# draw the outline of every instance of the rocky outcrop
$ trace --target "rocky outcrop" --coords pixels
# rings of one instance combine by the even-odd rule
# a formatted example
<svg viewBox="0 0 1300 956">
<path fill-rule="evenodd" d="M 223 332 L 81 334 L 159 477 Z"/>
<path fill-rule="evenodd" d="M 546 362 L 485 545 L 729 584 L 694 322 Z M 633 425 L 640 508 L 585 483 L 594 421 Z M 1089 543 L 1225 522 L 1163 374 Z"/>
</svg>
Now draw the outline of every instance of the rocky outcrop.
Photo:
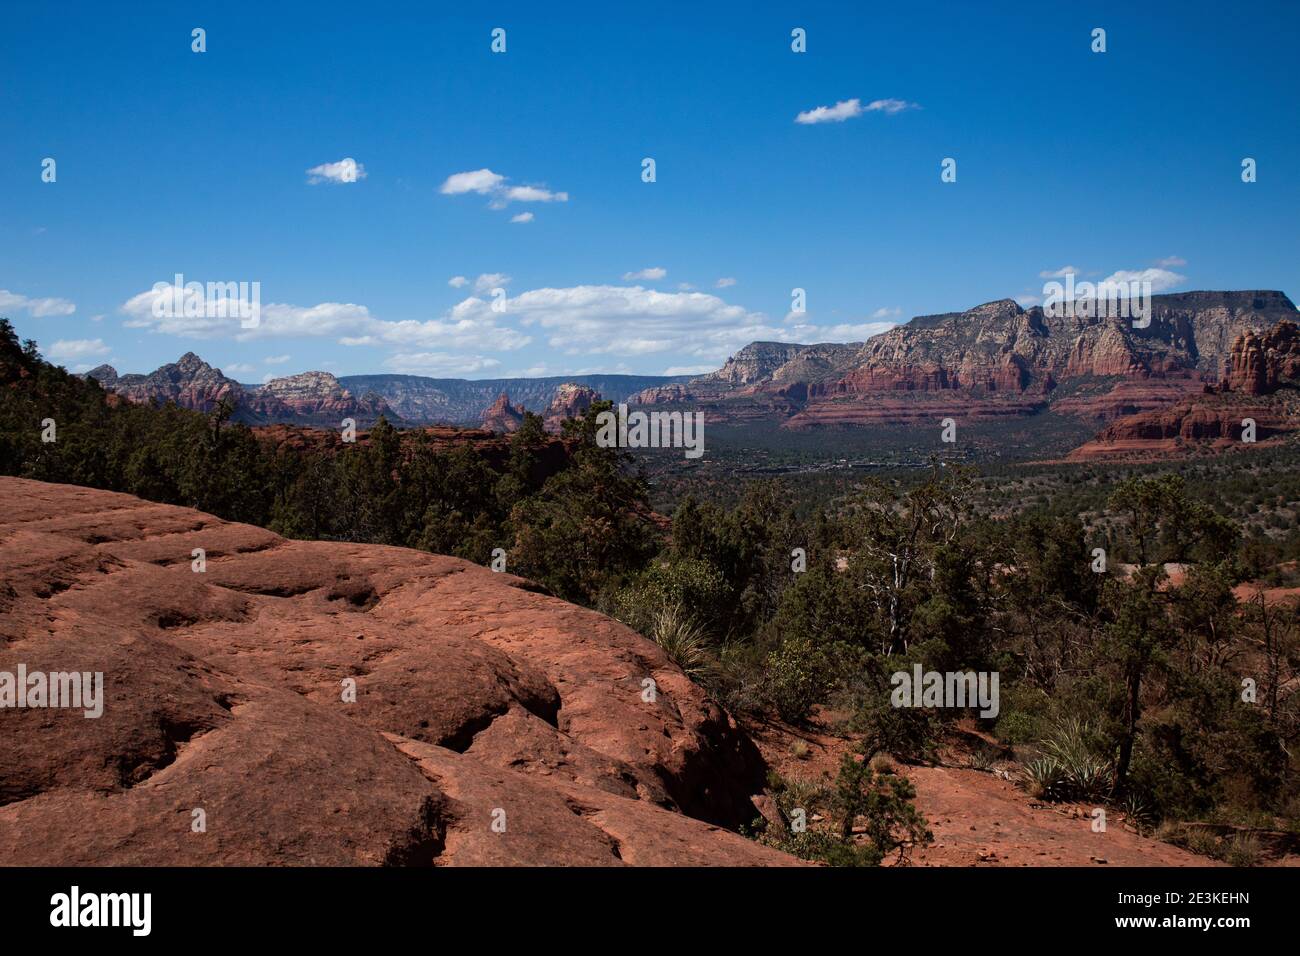
<svg viewBox="0 0 1300 956">
<path fill-rule="evenodd" d="M 756 817 L 749 797 L 763 787 L 764 764 L 746 735 L 649 641 L 610 619 L 547 596 L 525 581 L 454 559 L 400 548 L 286 540 L 266 530 L 120 494 L 0 477 L 0 674 L 102 673 L 102 716 L 88 719 L 81 708 L 0 707 L 0 858 L 16 865 L 459 865 L 782 864 L 791 859 L 722 829 Z"/>
<path fill-rule="evenodd" d="M 204 412 L 212 411 L 224 399 L 238 406 L 245 397 L 245 389 L 240 383 L 223 375 L 220 370 L 209 365 L 193 352 L 187 352 L 174 363 L 164 365 L 149 375 L 131 374 L 119 376 L 111 365 L 101 365 L 87 373 L 87 377 L 98 381 L 103 388 L 130 401 L 143 404 L 155 401 L 161 403 L 171 402 L 181 407 Z"/>
<path fill-rule="evenodd" d="M 344 419 L 351 418 L 359 424 L 370 425 L 382 415 L 390 421 L 401 421 L 381 398 L 372 394 L 357 399 L 330 373 L 310 372 L 272 380 L 262 386 L 245 386 L 228 377 L 192 352 L 188 352 L 175 363 L 164 365 L 149 375 L 131 374 L 120 377 L 112 366 L 102 365 L 86 373 L 107 391 L 127 400 L 139 403 L 174 403 L 180 407 L 208 413 L 224 400 L 233 405 L 232 419 L 249 424 L 282 423 L 338 426 Z"/>
<path fill-rule="evenodd" d="M 515 432 L 522 425 L 524 418 L 524 410 L 511 405 L 507 394 L 502 393 L 490 407 L 485 412 L 482 421 L 482 428 L 493 432 L 509 434 Z"/>
<path fill-rule="evenodd" d="M 574 383 L 563 383 L 558 388 L 543 413 L 544 425 L 547 431 L 558 433 L 562 431 L 563 421 L 583 417 L 594 402 L 600 401 L 601 397 L 595 390 L 587 386 Z"/>
<path fill-rule="evenodd" d="M 336 425 L 349 417 L 358 422 L 372 423 L 384 415 L 389 421 L 400 420 L 382 398 L 372 393 L 359 398 L 343 387 L 335 376 L 326 372 L 313 371 L 270 380 L 259 389 L 253 391 L 255 398 L 273 400 L 289 410 L 291 422 L 307 424 Z"/>
<path fill-rule="evenodd" d="M 755 397 L 766 394 L 797 398 L 801 401 L 807 398 L 810 384 L 834 378 L 839 370 L 861 347 L 861 343 L 823 343 L 811 345 L 755 341 L 735 354 L 718 371 L 694 378 L 685 383 L 672 383 L 643 390 L 629 399 L 631 404 L 668 404 L 680 402 L 707 402 L 739 397 Z"/>
<path fill-rule="evenodd" d="M 1241 441 L 1248 421 L 1254 423 L 1253 439 L 1255 445 L 1300 432 L 1300 326 L 1287 319 L 1261 334 L 1248 330 L 1240 335 L 1229 350 L 1223 380 L 1217 385 L 1203 384 L 1199 392 L 1166 407 L 1145 410 L 1114 421 L 1094 439 L 1070 453 L 1072 460 L 1162 456 L 1192 453 L 1205 448 L 1250 447 L 1250 443 Z"/>
<path fill-rule="evenodd" d="M 1300 378 L 1300 328 L 1292 321 L 1284 321 L 1262 334 L 1247 332 L 1234 343 L 1229 354 L 1223 388 L 1249 395 L 1265 395 L 1273 393 L 1283 384 Z"/>
</svg>

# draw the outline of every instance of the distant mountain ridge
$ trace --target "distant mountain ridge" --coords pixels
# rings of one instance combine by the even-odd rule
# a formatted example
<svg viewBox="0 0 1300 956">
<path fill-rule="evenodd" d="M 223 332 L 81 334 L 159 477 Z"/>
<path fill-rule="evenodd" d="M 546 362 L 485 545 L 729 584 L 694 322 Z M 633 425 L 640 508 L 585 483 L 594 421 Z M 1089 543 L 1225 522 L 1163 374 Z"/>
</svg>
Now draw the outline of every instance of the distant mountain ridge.
<svg viewBox="0 0 1300 956">
<path fill-rule="evenodd" d="M 507 394 L 515 408 L 543 414 L 562 386 L 570 384 L 584 386 L 617 403 L 627 401 L 631 396 L 648 388 L 661 387 L 688 380 L 690 376 L 659 376 L 608 374 L 472 380 L 433 378 L 415 375 L 375 374 L 342 376 L 338 379 L 343 386 L 357 392 L 372 392 L 384 398 L 391 408 L 406 421 L 421 423 L 479 424 L 487 411 L 502 393 Z"/>
<path fill-rule="evenodd" d="M 235 406 L 234 420 L 250 424 L 286 424 L 336 427 L 346 417 L 366 428 L 382 415 L 395 424 L 448 424 L 477 426 L 498 396 L 509 392 L 519 409 L 554 415 L 553 403 L 573 405 L 576 395 L 601 394 L 619 403 L 642 389 L 685 380 L 686 376 L 591 375 L 481 380 L 439 379 L 410 375 L 360 375 L 337 377 L 325 371 L 313 371 L 272 379 L 261 385 L 244 384 L 232 379 L 191 351 L 149 374 L 119 375 L 111 365 L 102 365 L 85 374 L 109 391 L 134 402 L 170 402 L 194 410 L 209 412 L 225 398 Z"/>
<path fill-rule="evenodd" d="M 1048 408 L 1086 418 L 1110 419 L 1169 404 L 1223 377 L 1233 344 L 1245 333 L 1261 333 L 1281 320 L 1296 318 L 1295 305 L 1278 291 L 1208 291 L 1152 296 L 1150 325 L 1136 329 L 1131 319 L 1049 315 L 1040 307 L 1026 309 L 1006 298 L 958 312 L 918 317 L 860 343 L 801 345 L 758 341 L 740 350 L 716 372 L 639 393 L 632 401 L 645 404 L 692 404 L 715 421 L 776 420 L 789 429 L 831 424 L 906 423 L 944 414 L 968 413 L 977 417 L 1031 415 Z"/>
<path fill-rule="evenodd" d="M 213 410 L 225 399 L 233 406 L 232 419 L 249 424 L 286 423 L 335 427 L 345 418 L 354 419 L 360 427 L 371 424 L 382 415 L 397 423 L 398 417 L 381 397 L 370 393 L 358 397 L 342 386 L 331 373 L 317 371 L 273 379 L 261 386 L 247 386 L 229 378 L 194 353 L 188 351 L 175 363 L 168 363 L 148 375 L 132 374 L 120 376 L 111 365 L 100 365 L 85 375 L 96 381 L 107 391 L 134 402 L 172 402 L 181 407 L 206 412 Z"/>
<path fill-rule="evenodd" d="M 1150 325 L 1136 329 L 1130 319 L 1048 315 L 1039 307 L 1026 309 L 1007 298 L 958 312 L 919 317 L 862 342 L 802 344 L 759 341 L 743 347 L 715 372 L 693 377 L 605 374 L 473 380 L 394 374 L 335 376 L 320 370 L 274 379 L 260 386 L 239 384 L 191 352 L 148 375 L 119 375 L 108 365 L 87 373 L 109 390 L 133 401 L 169 401 L 206 412 L 226 397 L 236 405 L 235 419 L 255 424 L 336 424 L 351 417 L 364 427 L 382 415 L 401 424 L 479 425 L 503 394 L 510 397 L 497 411 L 547 413 L 554 402 L 575 407 L 595 393 L 616 403 L 688 405 L 715 422 L 764 422 L 796 429 L 830 425 L 902 424 L 951 415 L 994 417 L 1032 415 L 1045 410 L 1105 421 L 1166 407 L 1225 377 L 1235 344 L 1247 334 L 1261 335 L 1281 321 L 1298 317 L 1292 300 L 1279 291 L 1204 291 L 1152 296 Z"/>
</svg>

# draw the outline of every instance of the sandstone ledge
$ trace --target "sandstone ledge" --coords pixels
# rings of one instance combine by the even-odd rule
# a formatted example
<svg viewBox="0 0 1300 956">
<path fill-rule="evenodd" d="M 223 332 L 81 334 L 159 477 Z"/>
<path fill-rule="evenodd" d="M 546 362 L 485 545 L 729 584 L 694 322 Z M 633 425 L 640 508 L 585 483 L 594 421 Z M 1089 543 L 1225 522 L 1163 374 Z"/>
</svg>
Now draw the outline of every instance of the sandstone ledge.
<svg viewBox="0 0 1300 956">
<path fill-rule="evenodd" d="M 287 540 L 262 529 L 114 493 L 0 477 L 0 671 L 103 671 L 105 708 L 99 720 L 63 709 L 0 708 L 0 865 L 620 865 L 771 865 L 795 861 L 726 830 L 757 816 L 748 798 L 763 787 L 764 763 L 747 736 L 649 641 L 608 618 L 544 595 L 523 580 L 451 558 L 401 548 Z M 190 570 L 193 548 L 206 549 L 206 573 Z M 642 702 L 642 680 L 657 682 L 657 701 Z M 356 703 L 341 700 L 346 678 L 356 681 Z M 206 814 L 206 833 L 192 832 L 193 810 Z M 505 833 L 491 829 L 504 810 Z"/>
</svg>

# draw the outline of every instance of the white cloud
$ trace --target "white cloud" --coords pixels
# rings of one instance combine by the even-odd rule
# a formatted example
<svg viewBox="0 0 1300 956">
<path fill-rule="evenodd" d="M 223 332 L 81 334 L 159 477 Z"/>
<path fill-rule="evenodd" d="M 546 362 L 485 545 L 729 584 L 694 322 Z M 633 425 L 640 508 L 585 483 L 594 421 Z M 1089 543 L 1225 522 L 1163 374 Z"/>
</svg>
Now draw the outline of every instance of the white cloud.
<svg viewBox="0 0 1300 956">
<path fill-rule="evenodd" d="M 503 197 L 505 201 L 532 202 L 550 202 L 554 201 L 567 202 L 569 197 L 568 192 L 553 192 L 542 187 L 526 186 L 516 186 L 505 189 Z"/>
<path fill-rule="evenodd" d="M 73 314 L 76 308 L 74 303 L 65 299 L 52 297 L 32 298 L 0 288 L 0 313 L 9 310 L 23 310 L 33 317 L 40 318 L 55 316 L 65 316 Z"/>
<path fill-rule="evenodd" d="M 227 375 L 252 374 L 256 371 L 255 366 L 249 363 L 236 362 L 224 365 L 220 370 Z"/>
<path fill-rule="evenodd" d="M 918 104 L 898 99 L 883 99 L 875 100 L 863 107 L 859 98 L 837 101 L 833 107 L 822 106 L 798 113 L 795 119 L 796 123 L 808 125 L 827 122 L 842 122 L 859 116 L 866 112 L 882 112 L 890 116 L 906 110 L 920 108 Z"/>
<path fill-rule="evenodd" d="M 634 272 L 628 272 L 623 275 L 623 279 L 627 281 L 655 281 L 663 279 L 667 274 L 667 270 L 661 267 L 650 267 Z"/>
<path fill-rule="evenodd" d="M 1179 267 L 1183 267 L 1187 265 L 1187 260 L 1178 256 L 1168 256 L 1157 261 L 1156 265 L 1163 268 Z"/>
<path fill-rule="evenodd" d="M 507 185 L 507 177 L 485 168 L 480 170 L 457 173 L 449 176 L 440 188 L 440 192 L 445 195 L 455 195 L 473 193 L 491 196 L 490 208 L 502 209 L 512 202 L 567 202 L 570 196 L 567 192 L 551 190 L 541 185 Z M 517 218 L 513 221 L 525 222 L 530 220 Z"/>
<path fill-rule="evenodd" d="M 1120 270 L 1113 273 L 1101 282 L 1109 284 L 1116 284 L 1137 282 L 1142 283 L 1150 282 L 1152 293 L 1160 293 L 1168 290 L 1186 281 L 1186 277 L 1165 269 L 1155 268 L 1148 268 L 1141 270 Z"/>
<path fill-rule="evenodd" d="M 702 365 L 682 366 L 670 366 L 661 373 L 666 376 L 695 375 L 702 375 L 716 370 L 717 366 L 712 364 L 706 364 Z"/>
<path fill-rule="evenodd" d="M 808 125 L 826 122 L 842 122 L 850 118 L 856 117 L 862 114 L 861 102 L 857 97 L 849 100 L 839 101 L 832 107 L 820 106 L 811 110 L 800 112 L 795 119 L 796 123 Z"/>
<path fill-rule="evenodd" d="M 452 308 L 443 318 L 423 321 L 386 321 L 375 318 L 364 305 L 349 303 L 322 303 L 308 307 L 278 303 L 262 304 L 259 324 L 254 328 L 241 328 L 238 317 L 153 315 L 154 296 L 169 294 L 166 290 L 141 292 L 123 304 L 120 311 L 128 316 L 125 327 L 146 329 L 159 333 L 199 339 L 232 338 L 239 342 L 281 338 L 333 337 L 343 345 L 389 345 L 424 348 L 480 348 L 492 350 L 520 349 L 532 339 L 512 328 L 496 325 L 499 314 L 492 311 L 488 302 L 472 297 Z"/>
<path fill-rule="evenodd" d="M 826 341 L 839 342 L 853 342 L 862 341 L 895 327 L 898 323 L 890 321 L 879 321 L 856 324 L 840 324 L 819 329 L 819 333 Z"/>
<path fill-rule="evenodd" d="M 399 374 L 412 374 L 436 377 L 461 377 L 498 368 L 501 363 L 493 358 L 475 355 L 461 355 L 439 352 L 421 352 L 417 353 L 397 353 L 385 360 L 384 366 Z"/>
<path fill-rule="evenodd" d="M 535 217 L 532 212 L 523 212 L 512 217 L 510 221 L 513 223 L 527 223 L 533 221 Z"/>
<path fill-rule="evenodd" d="M 364 165 L 357 162 L 349 156 L 339 161 L 318 165 L 307 170 L 309 184 L 317 184 L 325 182 L 340 184 L 353 183 L 367 177 Z"/>
<path fill-rule="evenodd" d="M 502 273 L 489 273 L 479 275 L 475 281 L 474 288 L 477 293 L 487 293 L 496 288 L 503 288 L 508 285 L 512 281 L 510 276 Z"/>
<path fill-rule="evenodd" d="M 263 361 L 265 365 L 278 365 L 286 363 L 291 359 L 291 355 L 286 354 L 270 357 L 266 357 Z"/>
<path fill-rule="evenodd" d="M 569 374 L 571 373 L 553 371 L 546 363 L 542 362 L 523 369 L 515 369 L 507 371 L 503 377 L 516 378 L 520 377 L 531 378 L 544 377 L 559 374 Z"/>
<path fill-rule="evenodd" d="M 448 285 L 454 288 L 461 288 L 468 284 L 469 280 L 464 276 L 458 275 L 448 279 Z"/>
<path fill-rule="evenodd" d="M 871 319 L 882 320 L 900 317 L 902 313 L 901 309 L 896 307 L 890 308 L 882 307 L 874 311 L 871 315 Z"/>
<path fill-rule="evenodd" d="M 47 353 L 50 358 L 57 360 L 82 360 L 107 355 L 112 350 L 100 338 L 94 339 L 64 340 L 55 341 L 49 348 Z"/>
<path fill-rule="evenodd" d="M 588 285 L 563 288 L 539 288 L 508 298 L 504 313 L 518 319 L 521 326 L 545 331 L 548 344 L 569 354 L 616 354 L 628 356 L 675 352 L 703 360 L 721 362 L 738 348 L 755 340 L 797 341 L 793 330 L 774 326 L 765 316 L 728 303 L 713 295 L 696 292 L 661 292 L 637 286 Z M 476 319 L 489 311 L 488 303 L 466 300 L 463 317 Z"/>
<path fill-rule="evenodd" d="M 715 284 L 717 288 L 726 288 L 734 286 L 738 280 L 732 277 L 722 277 L 717 280 Z"/>
<path fill-rule="evenodd" d="M 260 325 L 242 329 L 238 318 L 156 317 L 152 314 L 153 291 L 139 294 L 123 305 L 127 326 L 185 337 L 250 341 L 302 338 L 330 338 L 345 346 L 365 346 L 385 349 L 387 367 L 455 375 L 488 368 L 486 356 L 520 349 L 539 339 L 558 352 L 617 360 L 649 355 L 672 355 L 672 364 L 684 367 L 713 363 L 714 368 L 739 348 L 755 340 L 807 341 L 818 332 L 802 314 L 798 324 L 782 326 L 763 315 L 704 292 L 663 292 L 637 285 L 585 285 L 562 288 L 537 288 L 495 301 L 473 294 L 433 319 L 394 321 L 379 319 L 361 304 L 325 302 L 310 307 L 279 303 L 262 304 Z M 503 274 L 484 274 L 477 280 L 486 286 L 501 288 L 511 279 Z"/>
<path fill-rule="evenodd" d="M 504 182 L 505 177 L 495 173 L 489 169 L 485 168 L 478 170 L 459 173 L 449 176 L 440 188 L 441 193 L 447 195 L 455 195 L 471 192 L 486 194 L 491 192 Z"/>
<path fill-rule="evenodd" d="M 873 101 L 866 106 L 866 111 L 881 112 L 891 115 L 910 109 L 920 109 L 919 105 L 915 103 L 897 99 L 882 99 Z"/>
<path fill-rule="evenodd" d="M 1055 270 L 1044 270 L 1039 272 L 1039 277 L 1045 279 L 1056 279 L 1063 278 L 1069 274 L 1079 275 L 1083 271 L 1076 267 L 1071 265 L 1067 265 Z"/>
</svg>

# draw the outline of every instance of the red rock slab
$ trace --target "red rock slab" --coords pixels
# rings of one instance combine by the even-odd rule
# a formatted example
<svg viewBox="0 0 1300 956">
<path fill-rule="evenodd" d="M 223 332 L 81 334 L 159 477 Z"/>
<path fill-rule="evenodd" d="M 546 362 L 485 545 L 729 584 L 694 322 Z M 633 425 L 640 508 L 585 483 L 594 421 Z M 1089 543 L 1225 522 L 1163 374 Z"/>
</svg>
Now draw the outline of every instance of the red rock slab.
<svg viewBox="0 0 1300 956">
<path fill-rule="evenodd" d="M 549 860 L 572 865 L 617 866 L 795 865 L 800 861 L 735 834 L 676 813 L 602 790 L 561 781 L 546 782 L 533 775 L 489 766 L 446 749 L 390 736 L 390 740 L 438 785 L 449 801 L 445 849 L 438 859 L 439 865 L 532 865 Z"/>
<path fill-rule="evenodd" d="M 441 786 L 384 735 L 435 751 L 465 778 L 495 774 L 520 793 L 584 794 L 583 804 L 609 816 L 611 830 L 639 833 L 636 862 L 706 861 L 744 865 L 785 860 L 719 828 L 750 822 L 766 766 L 747 736 L 651 642 L 610 619 L 539 593 L 529 582 L 454 559 L 400 548 L 290 540 L 193 511 L 80 488 L 0 477 L 0 670 L 72 670 L 104 673 L 104 713 L 95 720 L 64 710 L 0 708 L 0 862 L 429 864 L 442 857 L 446 831 L 457 819 Z M 583 850 L 557 832 L 537 838 L 535 859 L 518 849 L 511 862 L 587 863 L 615 837 L 595 835 Z M 207 812 L 207 834 L 191 832 L 191 811 Z M 462 852 L 460 862 L 490 862 L 487 852 Z M 190 563 L 194 547 L 208 554 L 202 573 Z"/>
</svg>

